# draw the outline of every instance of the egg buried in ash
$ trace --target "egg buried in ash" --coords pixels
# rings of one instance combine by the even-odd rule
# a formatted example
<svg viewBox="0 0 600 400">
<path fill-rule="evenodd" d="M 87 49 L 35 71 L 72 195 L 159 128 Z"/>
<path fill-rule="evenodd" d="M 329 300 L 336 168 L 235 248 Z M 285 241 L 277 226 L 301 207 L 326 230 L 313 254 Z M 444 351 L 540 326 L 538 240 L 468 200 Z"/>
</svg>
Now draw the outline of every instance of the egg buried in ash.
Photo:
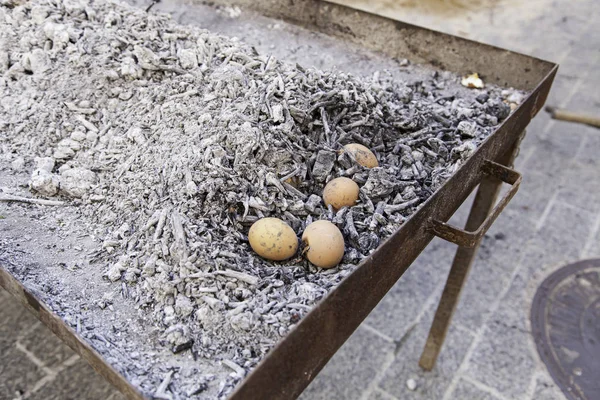
<svg viewBox="0 0 600 400">
<path fill-rule="evenodd" d="M 359 186 L 351 179 L 344 177 L 339 177 L 328 182 L 323 191 L 323 199 L 326 206 L 332 205 L 332 206 L 336 211 L 344 207 L 350 207 L 355 205 L 359 197 Z"/>
<path fill-rule="evenodd" d="M 302 240 L 306 246 L 305 255 L 308 260 L 317 267 L 326 268 L 331 268 L 339 264 L 343 257 L 345 245 L 343 236 L 340 230 L 331 222 L 324 220 L 320 220 L 312 223 L 306 228 L 302 236 Z"/>
<path fill-rule="evenodd" d="M 374 153 L 369 149 L 365 146 L 357 143 L 352 143 L 344 146 L 342 151 L 351 154 L 358 164 L 366 168 L 374 168 L 379 166 L 378 161 Z"/>
<path fill-rule="evenodd" d="M 293 229 L 285 222 L 277 218 L 262 218 L 254 223 L 249 230 L 248 237 L 250 245 L 255 252 L 260 256 L 266 259 L 276 261 L 282 261 L 290 258 L 295 255 L 298 247 L 298 239 Z"/>
</svg>

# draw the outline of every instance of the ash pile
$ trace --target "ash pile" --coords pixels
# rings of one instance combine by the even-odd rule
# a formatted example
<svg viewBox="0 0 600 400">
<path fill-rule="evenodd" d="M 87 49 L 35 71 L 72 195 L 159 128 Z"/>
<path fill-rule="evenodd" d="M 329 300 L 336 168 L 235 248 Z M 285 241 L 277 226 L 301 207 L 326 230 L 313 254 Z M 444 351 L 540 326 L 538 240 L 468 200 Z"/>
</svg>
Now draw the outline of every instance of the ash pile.
<svg viewBox="0 0 600 400">
<path fill-rule="evenodd" d="M 206 380 L 208 385 L 217 385 L 220 397 L 228 394 L 236 384 L 308 310 L 395 230 L 445 181 L 510 112 L 509 101 L 518 102 L 524 94 L 494 87 L 468 91 L 460 86 L 460 76 L 434 71 L 411 83 L 394 81 L 385 71 L 363 78 L 336 71 L 322 71 L 282 62 L 243 43 L 198 28 L 175 25 L 169 18 L 105 1 L 4 1 L 0 5 L 0 156 L 15 168 L 31 170 L 31 191 L 42 197 L 62 197 L 77 205 L 81 223 L 101 240 L 91 268 L 102 268 L 107 279 L 122 287 L 161 331 L 159 345 L 225 364 L 233 370 L 226 380 Z M 265 216 L 283 219 L 300 236 L 307 225 L 316 220 L 331 220 L 343 233 L 346 245 L 343 261 L 333 269 L 319 269 L 300 256 L 278 264 L 258 257 L 249 247 L 247 234 L 252 223 Z M 360 200 L 353 206 L 335 210 L 323 204 L 322 192 L 326 183 L 336 177 L 348 177 L 360 186 Z M 376 154 L 379 166 L 365 169 L 341 148 L 350 142 L 364 145 Z M 175 375 L 170 391 L 178 395 L 191 395 Z M 162 378 L 146 370 L 142 382 L 156 385 Z M 109 296 L 96 303 L 102 309 L 112 301 Z"/>
</svg>

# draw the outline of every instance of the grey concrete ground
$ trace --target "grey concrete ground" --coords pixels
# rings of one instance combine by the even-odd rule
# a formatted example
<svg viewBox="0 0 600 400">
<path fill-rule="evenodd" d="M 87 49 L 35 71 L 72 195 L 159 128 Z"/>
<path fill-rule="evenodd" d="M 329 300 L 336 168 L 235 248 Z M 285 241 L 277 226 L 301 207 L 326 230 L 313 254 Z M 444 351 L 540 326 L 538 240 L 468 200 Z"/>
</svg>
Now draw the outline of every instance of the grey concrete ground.
<svg viewBox="0 0 600 400">
<path fill-rule="evenodd" d="M 435 240 L 331 361 L 303 395 L 303 399 L 351 399 L 374 400 L 413 399 L 464 399 L 495 400 L 518 399 L 564 399 L 540 361 L 530 334 L 529 313 L 531 300 L 538 284 L 551 272 L 565 263 L 584 258 L 600 257 L 600 130 L 551 120 L 542 111 L 530 126 L 515 167 L 525 175 L 520 191 L 486 236 L 464 291 L 444 348 L 434 370 L 427 373 L 420 370 L 417 364 L 449 267 L 455 246 Z M 436 16 L 431 11 L 420 21 L 435 28 L 559 62 L 561 67 L 548 103 L 598 114 L 600 103 L 600 68 L 596 68 L 600 54 L 600 30 L 594 24 L 600 16 L 600 6 L 593 0 L 522 1 L 472 1 L 477 7 Z M 24 397 L 31 399 L 121 399 L 119 395 L 80 359 L 4 292 L 0 289 L 0 400 Z M 365 8 L 384 3 L 387 14 L 419 22 L 418 14 L 387 1 L 365 3 Z M 456 221 L 465 221 L 466 207 L 457 212 Z M 411 378 L 417 383 L 416 391 L 409 390 L 406 383 Z"/>
</svg>

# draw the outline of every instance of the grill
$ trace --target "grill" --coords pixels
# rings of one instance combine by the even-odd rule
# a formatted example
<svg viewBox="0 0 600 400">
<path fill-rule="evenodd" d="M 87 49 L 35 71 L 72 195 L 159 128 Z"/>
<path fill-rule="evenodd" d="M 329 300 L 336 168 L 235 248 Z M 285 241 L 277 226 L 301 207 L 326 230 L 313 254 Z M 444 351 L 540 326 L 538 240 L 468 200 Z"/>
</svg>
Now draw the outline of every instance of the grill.
<svg viewBox="0 0 600 400">
<path fill-rule="evenodd" d="M 528 91 L 529 95 L 443 186 L 389 238 L 307 314 L 269 353 L 261 362 L 237 387 L 230 399 L 292 399 L 300 394 L 436 235 L 459 246 L 420 363 L 425 370 L 432 369 L 441 347 L 463 284 L 482 237 L 516 192 L 521 180 L 521 175 L 511 169 L 526 127 L 546 101 L 558 65 L 535 58 L 322 1 L 313 0 L 217 1 L 210 2 L 211 6 L 236 6 L 257 14 L 266 21 L 282 20 L 314 32 L 323 33 L 337 42 L 350 43 L 381 54 L 390 59 L 407 58 L 416 63 L 461 74 L 467 71 L 477 71 L 486 77 L 486 82 Z M 5 269 L 0 266 L 0 284 L 27 306 L 39 319 L 91 364 L 96 370 L 131 399 L 144 399 L 143 395 L 59 317 L 53 313 Z M 478 185 L 477 195 L 464 230 L 445 223 Z M 511 187 L 496 205 L 496 199 L 503 181 Z"/>
</svg>

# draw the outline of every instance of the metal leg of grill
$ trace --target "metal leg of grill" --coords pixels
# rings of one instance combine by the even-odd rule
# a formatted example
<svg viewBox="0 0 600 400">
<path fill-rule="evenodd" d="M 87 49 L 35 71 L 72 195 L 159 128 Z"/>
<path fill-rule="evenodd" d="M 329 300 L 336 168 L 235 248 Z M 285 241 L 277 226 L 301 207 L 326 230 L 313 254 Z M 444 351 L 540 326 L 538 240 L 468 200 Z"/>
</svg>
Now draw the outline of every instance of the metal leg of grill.
<svg viewBox="0 0 600 400">
<path fill-rule="evenodd" d="M 428 336 L 426 344 L 418 364 L 425 370 L 430 371 L 434 366 L 444 341 L 453 314 L 457 305 L 461 291 L 480 244 L 480 241 L 472 248 L 458 247 L 449 275 Z M 485 177 L 480 184 L 465 227 L 466 231 L 476 231 L 493 209 L 498 195 L 500 191 L 501 183 L 497 180 Z M 520 143 L 525 134 L 524 131 L 512 148 L 497 162 L 510 167 L 518 153 Z"/>
</svg>

